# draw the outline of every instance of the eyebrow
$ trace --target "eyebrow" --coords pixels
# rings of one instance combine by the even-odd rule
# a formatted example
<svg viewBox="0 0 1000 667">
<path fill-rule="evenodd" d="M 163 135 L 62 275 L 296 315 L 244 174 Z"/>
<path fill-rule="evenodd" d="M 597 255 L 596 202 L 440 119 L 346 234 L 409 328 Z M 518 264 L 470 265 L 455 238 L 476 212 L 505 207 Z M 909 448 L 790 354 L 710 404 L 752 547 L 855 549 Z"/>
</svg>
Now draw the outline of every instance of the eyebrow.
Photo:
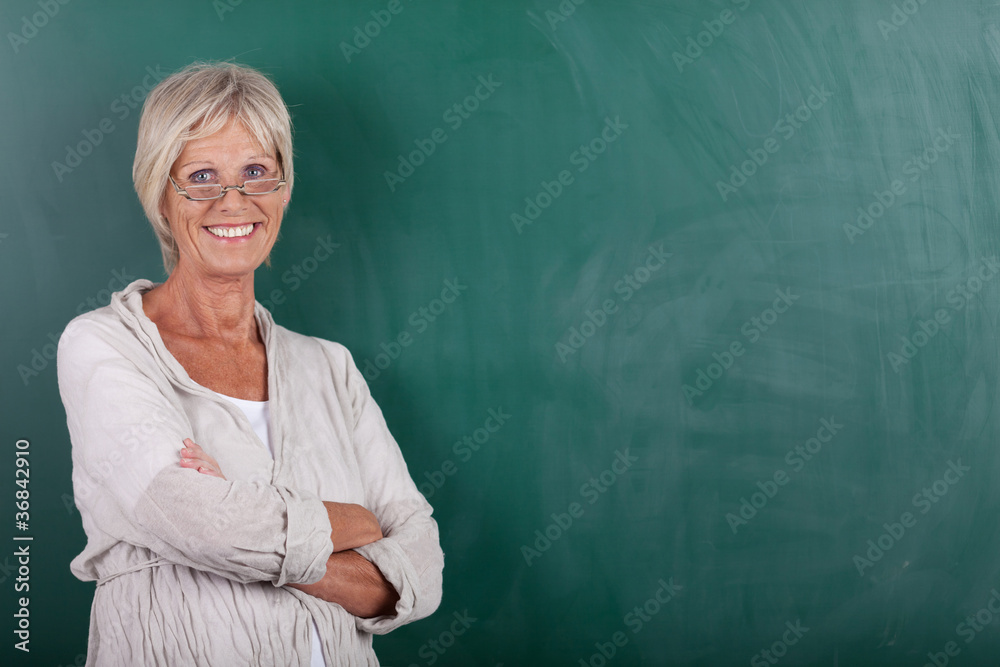
<svg viewBox="0 0 1000 667">
<path fill-rule="evenodd" d="M 260 154 L 256 155 L 252 155 L 244 159 L 247 161 L 263 158 L 267 158 L 273 160 L 277 160 L 274 156 L 267 154 Z M 187 163 L 178 168 L 180 170 L 192 165 L 199 164 L 213 164 L 209 161 L 199 160 Z"/>
</svg>

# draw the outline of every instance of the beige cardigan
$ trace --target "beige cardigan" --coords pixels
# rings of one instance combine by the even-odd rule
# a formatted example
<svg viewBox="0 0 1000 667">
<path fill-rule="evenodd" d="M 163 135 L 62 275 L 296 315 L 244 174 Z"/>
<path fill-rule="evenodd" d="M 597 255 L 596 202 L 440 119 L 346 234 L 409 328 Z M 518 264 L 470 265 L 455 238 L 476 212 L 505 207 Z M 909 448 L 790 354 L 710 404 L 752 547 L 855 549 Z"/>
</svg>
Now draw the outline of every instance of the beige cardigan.
<svg viewBox="0 0 1000 667">
<path fill-rule="evenodd" d="M 371 637 L 432 614 L 441 599 L 443 557 L 432 509 L 411 480 L 401 453 L 349 352 L 340 344 L 297 334 L 279 326 L 259 302 L 254 312 L 266 347 L 273 460 L 237 406 L 192 381 L 165 347 L 156 327 L 142 311 L 141 293 L 154 285 L 139 279 L 113 295 L 110 305 L 74 318 L 61 335 L 58 351 L 58 379 L 72 443 L 74 497 L 88 538 L 86 548 L 70 564 L 79 579 L 98 581 L 92 608 L 87 665 L 309 665 L 312 619 L 316 620 L 327 665 L 377 665 Z M 395 616 L 364 619 L 283 584 L 317 582 L 332 551 L 329 522 L 321 500 L 362 504 L 375 514 L 386 538 L 356 550 L 378 567 L 400 595 Z M 218 461 L 227 481 L 179 467 L 179 449 L 189 436 Z"/>
</svg>

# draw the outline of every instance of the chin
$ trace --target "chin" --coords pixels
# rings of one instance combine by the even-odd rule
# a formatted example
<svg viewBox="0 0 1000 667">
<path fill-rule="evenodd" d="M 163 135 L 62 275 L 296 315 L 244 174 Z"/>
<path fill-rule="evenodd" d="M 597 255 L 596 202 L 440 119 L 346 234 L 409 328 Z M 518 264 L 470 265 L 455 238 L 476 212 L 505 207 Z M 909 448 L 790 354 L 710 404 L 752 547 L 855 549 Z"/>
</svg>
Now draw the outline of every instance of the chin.
<svg viewBox="0 0 1000 667">
<path fill-rule="evenodd" d="M 212 276 L 232 278 L 240 278 L 253 275 L 256 270 L 263 262 L 263 257 L 258 261 L 244 259 L 230 258 L 232 259 L 209 262 L 202 265 L 201 272 L 207 275 Z"/>
</svg>

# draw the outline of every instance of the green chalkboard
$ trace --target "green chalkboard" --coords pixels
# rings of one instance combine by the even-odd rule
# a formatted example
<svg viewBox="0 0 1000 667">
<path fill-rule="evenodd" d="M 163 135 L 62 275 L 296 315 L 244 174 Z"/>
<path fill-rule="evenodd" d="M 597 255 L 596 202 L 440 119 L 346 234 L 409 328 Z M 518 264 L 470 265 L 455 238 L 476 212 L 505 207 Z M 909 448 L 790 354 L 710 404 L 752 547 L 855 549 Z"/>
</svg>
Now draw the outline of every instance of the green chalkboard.
<svg viewBox="0 0 1000 667">
<path fill-rule="evenodd" d="M 67 566 L 85 539 L 72 499 L 70 444 L 56 384 L 53 342 L 75 314 L 106 304 L 111 293 L 135 278 L 164 279 L 159 251 L 130 184 L 139 108 L 154 82 L 196 59 L 236 59 L 271 75 L 291 108 L 295 130 L 297 185 L 270 267 L 257 272 L 256 293 L 281 325 L 343 343 L 353 352 L 439 522 L 446 563 L 443 603 L 435 615 L 375 640 L 385 665 L 993 665 L 1000 650 L 1000 573 L 997 322 L 1000 317 L 1000 116 L 1000 6 L 985 0 L 786 1 L 772 0 L 383 0 L 270 3 L 227 0 L 158 3 L 9 0 L 0 7 L 0 145 L 2 333 L 0 451 L 7 546 L 0 556 L 5 664 L 79 665 L 85 652 L 93 585 L 74 580 Z M 14 649 L 18 541 L 30 533 L 30 655 Z M 30 446 L 31 525 L 23 532 L 13 523 L 18 438 Z"/>
</svg>

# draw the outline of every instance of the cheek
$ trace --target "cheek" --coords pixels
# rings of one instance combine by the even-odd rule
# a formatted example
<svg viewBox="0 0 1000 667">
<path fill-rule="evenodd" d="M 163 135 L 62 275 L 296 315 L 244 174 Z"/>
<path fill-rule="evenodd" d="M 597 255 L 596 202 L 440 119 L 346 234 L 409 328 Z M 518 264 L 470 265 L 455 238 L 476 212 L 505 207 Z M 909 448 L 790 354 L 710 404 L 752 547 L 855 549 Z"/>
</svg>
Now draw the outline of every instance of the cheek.
<svg viewBox="0 0 1000 667">
<path fill-rule="evenodd" d="M 280 203 L 279 205 L 273 208 L 269 213 L 269 217 L 276 228 L 280 226 L 283 219 L 284 212 L 283 207 Z"/>
<path fill-rule="evenodd" d="M 172 234 L 177 242 L 183 244 L 187 239 L 192 238 L 200 231 L 200 225 L 197 224 L 196 216 L 180 207 L 168 209 L 167 216 Z"/>
</svg>

